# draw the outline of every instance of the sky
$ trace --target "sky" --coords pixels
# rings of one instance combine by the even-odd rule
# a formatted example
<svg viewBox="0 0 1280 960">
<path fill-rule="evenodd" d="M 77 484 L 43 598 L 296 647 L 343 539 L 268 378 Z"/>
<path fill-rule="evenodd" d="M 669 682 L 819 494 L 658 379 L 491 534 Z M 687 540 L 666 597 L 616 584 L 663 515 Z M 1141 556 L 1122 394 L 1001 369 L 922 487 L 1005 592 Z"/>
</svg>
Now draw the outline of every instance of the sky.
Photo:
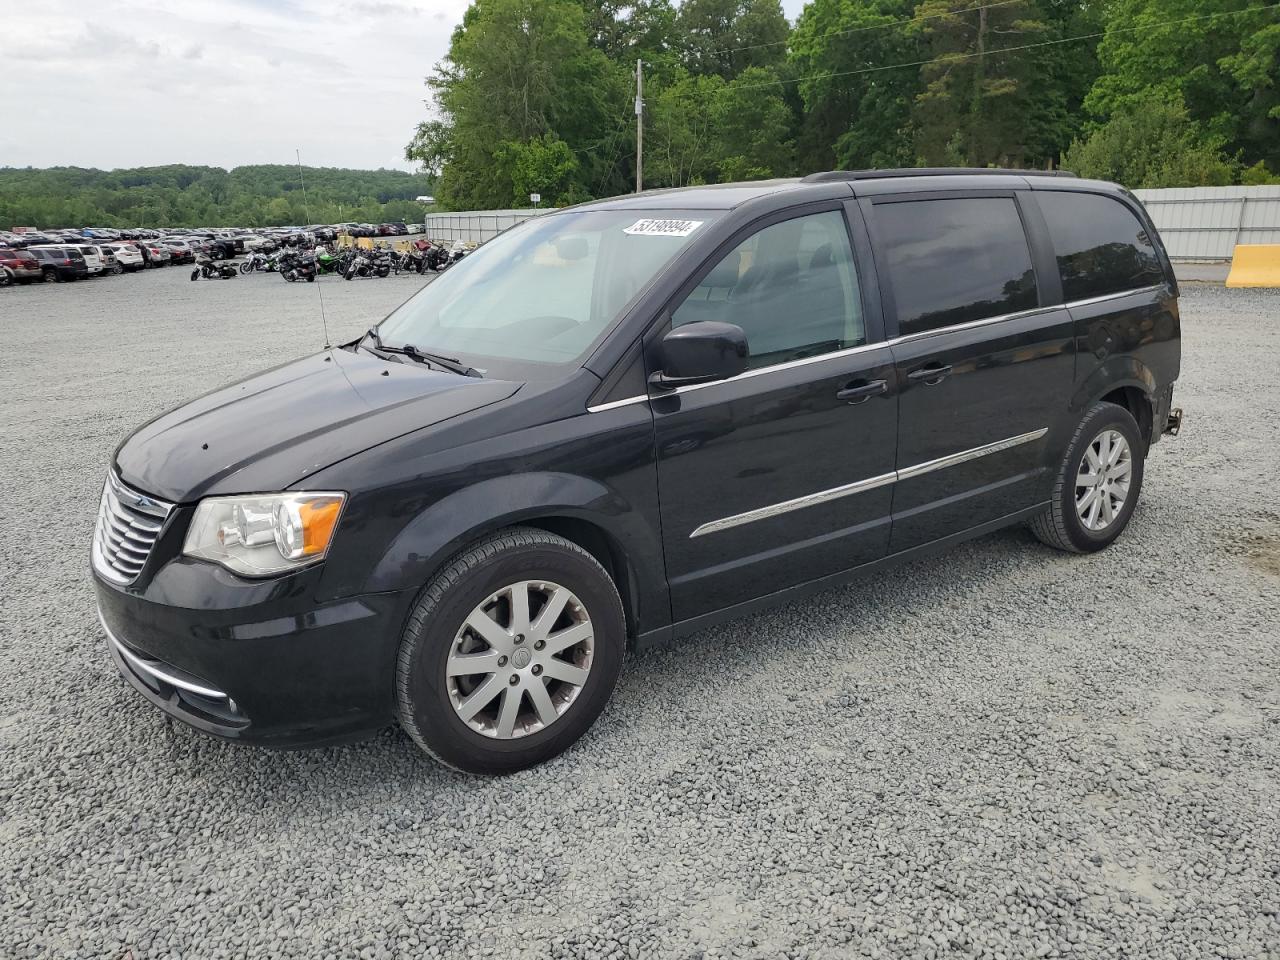
<svg viewBox="0 0 1280 960">
<path fill-rule="evenodd" d="M 111 168 L 181 163 L 229 167 L 247 164 L 294 162 L 296 148 L 307 166 L 412 169 L 402 153 L 418 122 L 426 117 L 424 78 L 447 50 L 450 36 L 469 0 L 182 0 L 178 3 L 64 0 L 6 4 L 0 17 L 0 62 L 6 65 L 4 122 L 0 126 L 0 166 L 73 166 Z M 794 21 L 804 0 L 782 0 L 787 15 Z"/>
</svg>

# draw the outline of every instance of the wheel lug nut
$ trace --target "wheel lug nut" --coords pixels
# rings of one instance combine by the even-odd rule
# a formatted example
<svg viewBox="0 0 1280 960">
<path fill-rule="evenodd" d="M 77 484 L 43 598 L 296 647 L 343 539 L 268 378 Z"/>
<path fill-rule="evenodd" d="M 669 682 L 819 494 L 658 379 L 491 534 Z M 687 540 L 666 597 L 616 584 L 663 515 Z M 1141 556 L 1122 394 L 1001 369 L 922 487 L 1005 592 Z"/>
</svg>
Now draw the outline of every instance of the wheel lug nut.
<svg viewBox="0 0 1280 960">
<path fill-rule="evenodd" d="M 517 644 L 523 643 L 525 639 L 524 634 L 517 634 L 514 639 L 514 642 Z"/>
<path fill-rule="evenodd" d="M 513 686 L 519 684 L 519 676 L 516 674 L 512 674 L 509 679 L 509 684 Z"/>
<path fill-rule="evenodd" d="M 498 662 L 498 667 L 503 667 L 507 665 L 508 659 L 506 656 L 500 656 Z"/>
<path fill-rule="evenodd" d="M 545 641 L 541 640 L 536 640 L 533 647 L 537 650 L 542 650 L 545 646 Z"/>
<path fill-rule="evenodd" d="M 532 668 L 532 672 L 535 676 L 541 674 L 542 670 L 541 665 L 534 664 Z"/>
</svg>

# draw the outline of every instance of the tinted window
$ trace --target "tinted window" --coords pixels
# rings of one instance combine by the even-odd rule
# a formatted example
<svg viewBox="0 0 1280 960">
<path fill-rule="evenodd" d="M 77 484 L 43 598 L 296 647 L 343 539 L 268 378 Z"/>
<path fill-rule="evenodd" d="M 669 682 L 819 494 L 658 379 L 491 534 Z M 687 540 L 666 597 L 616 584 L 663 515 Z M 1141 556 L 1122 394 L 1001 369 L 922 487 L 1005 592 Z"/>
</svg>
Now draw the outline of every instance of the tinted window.
<svg viewBox="0 0 1280 960">
<path fill-rule="evenodd" d="M 1014 199 L 1008 198 L 963 198 L 877 204 L 875 211 L 877 230 L 889 268 L 901 335 L 910 334 L 1029 309 L 1039 304 L 1028 244 Z"/>
<path fill-rule="evenodd" d="M 1037 197 L 1046 220 L 1055 251 L 1067 301 L 1079 300 L 1163 283 L 1163 272 L 1152 239 L 1130 209 L 1117 200 L 1104 195 L 1066 192 L 1037 192 Z"/>
<path fill-rule="evenodd" d="M 835 210 L 773 224 L 750 236 L 720 260 L 674 312 L 672 322 L 676 326 L 698 321 L 718 321 L 738 324 L 746 333 L 750 350 L 750 367 L 760 367 L 859 345 L 865 341 L 858 282 L 843 215 Z"/>
</svg>

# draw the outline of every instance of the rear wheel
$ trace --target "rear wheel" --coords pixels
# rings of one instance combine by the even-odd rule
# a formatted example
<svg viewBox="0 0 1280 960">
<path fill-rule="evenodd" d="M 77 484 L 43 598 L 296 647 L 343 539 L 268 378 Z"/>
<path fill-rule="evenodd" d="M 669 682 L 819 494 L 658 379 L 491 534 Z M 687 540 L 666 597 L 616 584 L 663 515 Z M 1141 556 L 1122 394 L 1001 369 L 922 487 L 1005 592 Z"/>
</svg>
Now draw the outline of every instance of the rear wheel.
<svg viewBox="0 0 1280 960">
<path fill-rule="evenodd" d="M 60 279 L 55 268 L 45 268 L 43 272 L 43 282 L 50 283 L 58 282 Z"/>
<path fill-rule="evenodd" d="M 1029 522 L 1031 529 L 1042 542 L 1066 551 L 1080 553 L 1095 552 L 1109 546 L 1125 529 L 1137 504 L 1142 485 L 1146 447 L 1136 420 L 1128 410 L 1116 404 L 1099 402 L 1089 409 L 1073 436 L 1055 482 L 1049 511 Z"/>
<path fill-rule="evenodd" d="M 625 643 L 623 613 L 617 591 L 607 572 L 589 553 L 566 539 L 534 528 L 513 528 L 478 542 L 455 557 L 420 594 L 400 645 L 396 682 L 398 715 L 402 726 L 423 749 L 450 766 L 473 773 L 502 774 L 533 766 L 563 752 L 586 732 L 607 703 L 620 672 Z"/>
</svg>

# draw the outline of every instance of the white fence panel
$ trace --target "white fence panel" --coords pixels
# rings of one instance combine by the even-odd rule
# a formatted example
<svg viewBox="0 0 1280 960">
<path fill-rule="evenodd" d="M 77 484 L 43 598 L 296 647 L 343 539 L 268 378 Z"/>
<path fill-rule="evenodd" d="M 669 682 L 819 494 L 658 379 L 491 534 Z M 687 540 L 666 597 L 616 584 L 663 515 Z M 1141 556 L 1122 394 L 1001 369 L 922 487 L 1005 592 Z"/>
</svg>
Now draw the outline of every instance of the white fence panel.
<svg viewBox="0 0 1280 960">
<path fill-rule="evenodd" d="M 1173 260 L 1229 260 L 1238 243 L 1280 243 L 1280 186 L 1234 187 L 1177 188 L 1135 191 L 1150 213 Z M 429 239 L 444 242 L 483 243 L 516 223 L 550 212 L 550 208 L 433 213 L 425 216 L 425 230 Z"/>
<path fill-rule="evenodd" d="M 549 212 L 551 208 L 522 209 L 454 212 L 427 214 L 425 218 L 425 232 L 429 240 L 444 242 L 482 243 L 520 222 Z"/>
<path fill-rule="evenodd" d="M 1177 188 L 1134 191 L 1148 210 L 1172 258 L 1176 260 L 1230 260 L 1236 244 L 1280 243 L 1280 186 Z"/>
</svg>

